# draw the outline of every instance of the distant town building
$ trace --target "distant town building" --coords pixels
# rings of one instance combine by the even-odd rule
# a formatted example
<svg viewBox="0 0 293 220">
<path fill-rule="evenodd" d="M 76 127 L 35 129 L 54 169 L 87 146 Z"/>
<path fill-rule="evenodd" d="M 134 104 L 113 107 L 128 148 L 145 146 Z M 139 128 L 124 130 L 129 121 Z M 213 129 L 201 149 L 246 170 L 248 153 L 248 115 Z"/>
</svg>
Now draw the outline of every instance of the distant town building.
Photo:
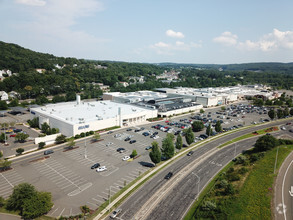
<svg viewBox="0 0 293 220">
<path fill-rule="evenodd" d="M 9 98 L 8 94 L 4 91 L 0 91 L 0 100 L 5 101 L 7 101 Z"/>
</svg>

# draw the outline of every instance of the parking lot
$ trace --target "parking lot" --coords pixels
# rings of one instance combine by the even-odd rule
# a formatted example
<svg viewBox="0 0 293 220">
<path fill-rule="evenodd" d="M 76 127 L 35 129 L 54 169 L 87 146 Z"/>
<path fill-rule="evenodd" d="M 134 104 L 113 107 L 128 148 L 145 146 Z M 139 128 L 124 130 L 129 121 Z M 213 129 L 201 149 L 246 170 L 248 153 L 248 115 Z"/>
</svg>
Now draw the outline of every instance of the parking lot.
<svg viewBox="0 0 293 220">
<path fill-rule="evenodd" d="M 167 129 L 163 130 L 153 127 L 159 124 L 166 128 L 167 126 L 172 133 L 182 130 L 182 126 L 176 126 L 176 122 L 190 126 L 193 120 L 191 117 L 200 116 L 199 120 L 207 121 L 222 120 L 222 128 L 235 129 L 233 126 L 254 124 L 269 118 L 266 114 L 259 115 L 260 111 L 256 109 L 252 112 L 236 112 L 236 116 L 229 116 L 229 110 L 223 111 L 219 114 L 221 108 L 214 108 L 208 109 L 202 114 L 197 113 L 190 115 L 185 115 L 170 118 L 154 123 L 149 123 L 135 127 L 125 128 L 112 132 L 101 135 L 101 141 L 93 142 L 89 139 L 85 140 L 80 140 L 76 142 L 76 148 L 66 151 L 62 148 L 54 150 L 55 152 L 47 158 L 40 156 L 40 160 L 27 161 L 12 167 L 15 169 L 6 172 L 0 173 L 0 183 L 2 187 L 0 190 L 0 196 L 6 198 L 11 194 L 13 186 L 23 182 L 27 182 L 36 186 L 39 190 L 52 192 L 54 206 L 48 214 L 54 217 L 75 215 L 81 212 L 79 207 L 83 205 L 87 205 L 92 209 L 96 209 L 103 203 L 108 200 L 109 196 L 113 195 L 126 185 L 151 168 L 144 165 L 150 165 L 149 150 L 145 150 L 155 139 L 161 147 L 162 140 L 166 137 Z M 134 161 L 123 161 L 122 158 L 131 154 L 135 148 L 139 156 Z M 105 171 L 98 172 L 90 167 L 96 163 L 107 168 Z M 154 132 L 158 132 L 157 139 L 151 138 L 151 136 Z M 286 133 L 291 134 L 289 131 L 291 125 L 286 125 Z M 197 138 L 200 134 L 205 133 L 205 129 L 201 132 L 194 133 Z M 117 152 L 118 147 L 126 150 L 121 153 Z M 131 144 L 130 140 L 136 140 L 136 142 Z M 225 118 L 219 119 L 226 113 Z M 131 139 L 127 141 L 124 140 L 128 137 Z M 143 135 L 146 131 L 149 135 Z M 186 145 L 185 138 L 182 139 Z"/>
</svg>

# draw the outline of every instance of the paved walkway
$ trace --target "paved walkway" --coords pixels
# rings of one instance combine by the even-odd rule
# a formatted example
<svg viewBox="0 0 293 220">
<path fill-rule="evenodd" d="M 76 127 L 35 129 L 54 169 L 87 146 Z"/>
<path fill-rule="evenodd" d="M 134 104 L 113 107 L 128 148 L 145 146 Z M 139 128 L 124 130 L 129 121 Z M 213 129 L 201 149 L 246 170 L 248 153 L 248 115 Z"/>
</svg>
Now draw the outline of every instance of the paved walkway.
<svg viewBox="0 0 293 220">
<path fill-rule="evenodd" d="M 20 220 L 21 218 L 21 216 L 9 214 L 4 213 L 0 213 L 0 219 L 3 220 Z"/>
</svg>

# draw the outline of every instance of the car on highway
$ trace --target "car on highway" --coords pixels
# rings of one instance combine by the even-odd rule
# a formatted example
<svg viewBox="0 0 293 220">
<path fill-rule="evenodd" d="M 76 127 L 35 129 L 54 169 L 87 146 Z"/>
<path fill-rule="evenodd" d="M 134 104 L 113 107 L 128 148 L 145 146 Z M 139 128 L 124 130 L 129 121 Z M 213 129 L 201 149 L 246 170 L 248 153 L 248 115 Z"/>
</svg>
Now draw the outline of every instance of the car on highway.
<svg viewBox="0 0 293 220">
<path fill-rule="evenodd" d="M 153 149 L 152 148 L 152 146 L 148 146 L 144 149 L 147 150 Z"/>
<path fill-rule="evenodd" d="M 95 169 L 101 166 L 100 165 L 99 163 L 95 163 L 95 164 L 91 166 L 91 169 Z"/>
<path fill-rule="evenodd" d="M 96 169 L 97 172 L 101 172 L 107 170 L 106 166 L 101 166 Z"/>
<path fill-rule="evenodd" d="M 125 152 L 125 148 L 119 148 L 118 147 L 117 152 L 121 153 Z"/>
<path fill-rule="evenodd" d="M 114 210 L 110 217 L 110 218 L 115 219 L 122 211 L 122 209 L 117 209 L 115 210 Z"/>
<path fill-rule="evenodd" d="M 195 152 L 191 151 L 189 152 L 188 152 L 187 156 L 190 156 Z"/>
<path fill-rule="evenodd" d="M 169 180 L 173 175 L 172 171 L 171 173 L 170 171 L 165 177 L 165 179 Z"/>
<path fill-rule="evenodd" d="M 130 140 L 129 143 L 132 144 L 136 142 L 136 140 Z"/>
<path fill-rule="evenodd" d="M 121 159 L 124 161 L 131 159 L 130 158 L 130 156 L 125 156 Z"/>
<path fill-rule="evenodd" d="M 54 151 L 52 150 L 46 150 L 45 152 L 44 150 L 44 155 L 48 155 L 54 153 Z"/>
</svg>

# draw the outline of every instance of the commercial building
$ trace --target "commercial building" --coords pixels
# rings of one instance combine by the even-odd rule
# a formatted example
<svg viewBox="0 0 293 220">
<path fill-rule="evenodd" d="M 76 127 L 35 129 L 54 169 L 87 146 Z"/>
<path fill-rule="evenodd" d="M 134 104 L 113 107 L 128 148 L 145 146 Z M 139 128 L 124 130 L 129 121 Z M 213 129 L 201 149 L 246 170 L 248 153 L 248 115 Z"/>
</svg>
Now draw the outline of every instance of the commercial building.
<svg viewBox="0 0 293 220">
<path fill-rule="evenodd" d="M 39 124 L 41 125 L 45 122 L 49 124 L 51 128 L 58 128 L 63 135 L 72 136 L 83 132 L 94 131 L 116 126 L 129 126 L 144 122 L 147 119 L 157 117 L 157 110 L 152 108 L 148 108 L 141 106 L 135 106 L 128 104 L 106 101 L 82 102 L 78 95 L 76 102 L 70 102 L 54 104 L 50 104 L 45 106 L 31 109 L 31 117 L 39 117 Z"/>
</svg>

